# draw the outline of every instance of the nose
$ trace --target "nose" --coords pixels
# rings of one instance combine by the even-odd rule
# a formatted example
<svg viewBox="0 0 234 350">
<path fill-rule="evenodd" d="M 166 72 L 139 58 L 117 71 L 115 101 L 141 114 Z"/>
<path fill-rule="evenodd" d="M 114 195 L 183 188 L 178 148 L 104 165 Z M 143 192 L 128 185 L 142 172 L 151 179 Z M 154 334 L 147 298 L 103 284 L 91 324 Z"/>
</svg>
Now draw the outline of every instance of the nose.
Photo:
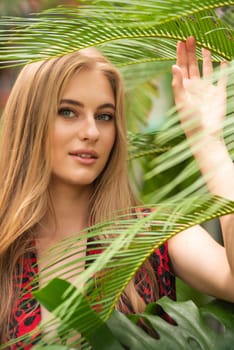
<svg viewBox="0 0 234 350">
<path fill-rule="evenodd" d="M 89 115 L 81 121 L 79 127 L 79 131 L 78 131 L 80 139 L 84 141 L 85 140 L 95 142 L 99 139 L 100 133 L 96 123 L 96 121 L 93 115 Z"/>
</svg>

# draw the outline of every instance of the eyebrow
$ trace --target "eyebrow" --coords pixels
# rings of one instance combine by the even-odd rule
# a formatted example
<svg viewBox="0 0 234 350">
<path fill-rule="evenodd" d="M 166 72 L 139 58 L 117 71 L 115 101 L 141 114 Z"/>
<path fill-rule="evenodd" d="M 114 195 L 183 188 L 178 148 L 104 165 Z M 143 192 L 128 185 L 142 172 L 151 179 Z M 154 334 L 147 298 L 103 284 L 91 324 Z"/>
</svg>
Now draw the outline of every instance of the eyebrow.
<svg viewBox="0 0 234 350">
<path fill-rule="evenodd" d="M 65 103 L 71 104 L 77 106 L 84 108 L 84 104 L 79 101 L 70 99 L 62 99 L 60 102 L 60 104 Z M 115 106 L 111 103 L 105 103 L 100 105 L 99 105 L 97 109 L 108 108 L 110 108 L 114 110 L 115 112 Z"/>
</svg>

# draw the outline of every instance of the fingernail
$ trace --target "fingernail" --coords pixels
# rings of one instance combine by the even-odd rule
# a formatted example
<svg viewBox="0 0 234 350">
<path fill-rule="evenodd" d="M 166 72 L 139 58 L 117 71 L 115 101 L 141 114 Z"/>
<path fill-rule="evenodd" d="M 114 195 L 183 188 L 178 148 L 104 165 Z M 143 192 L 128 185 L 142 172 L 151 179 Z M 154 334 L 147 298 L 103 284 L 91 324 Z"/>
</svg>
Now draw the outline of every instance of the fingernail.
<svg viewBox="0 0 234 350">
<path fill-rule="evenodd" d="M 188 40 L 196 42 L 194 41 L 196 41 L 194 36 L 190 36 L 189 35 Z"/>
</svg>

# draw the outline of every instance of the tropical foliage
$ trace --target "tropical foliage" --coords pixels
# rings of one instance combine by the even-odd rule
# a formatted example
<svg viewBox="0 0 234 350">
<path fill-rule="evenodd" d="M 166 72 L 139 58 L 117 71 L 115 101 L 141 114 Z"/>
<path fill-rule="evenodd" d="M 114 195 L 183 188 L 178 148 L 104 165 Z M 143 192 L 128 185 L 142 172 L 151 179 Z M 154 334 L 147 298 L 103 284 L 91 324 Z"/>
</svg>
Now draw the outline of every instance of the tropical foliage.
<svg viewBox="0 0 234 350">
<path fill-rule="evenodd" d="M 233 317 L 233 305 L 227 303 L 214 301 L 198 309 L 196 305 L 191 301 L 176 303 L 166 298 L 162 298 L 158 303 L 148 305 L 143 315 L 135 315 L 130 317 L 131 322 L 122 314 L 114 312 L 107 324 L 115 336 L 123 345 L 132 350 L 150 349 L 189 349 L 193 350 L 198 349 L 202 350 L 209 349 L 229 349 L 234 338 Z M 140 317 L 154 330 L 156 339 L 151 336 L 137 326 L 134 326 Z M 172 325 L 164 321 L 161 317 L 155 316 L 159 308 L 163 308 L 173 319 L 176 323 Z"/>
<path fill-rule="evenodd" d="M 209 195 L 204 180 L 200 175 L 178 121 L 176 111 L 172 108 L 165 117 L 165 122 L 160 130 L 142 133 L 141 128 L 146 122 L 140 113 L 137 123 L 129 123 L 132 127 L 129 134 L 129 158 L 131 162 L 142 159 L 147 161 L 147 169 L 142 180 L 149 181 L 149 192 L 144 194 L 144 198 L 148 204 L 144 213 L 136 216 L 137 209 L 133 210 L 131 215 L 126 215 L 124 211 L 116 214 L 115 220 L 94 226 L 88 231 L 83 231 L 83 237 L 95 239 L 95 243 L 100 245 L 103 254 L 87 256 L 71 263 L 65 258 L 87 248 L 81 246 L 79 237 L 72 237 L 53 248 L 53 260 L 49 270 L 43 272 L 49 279 L 56 273 L 59 278 L 52 280 L 45 288 L 36 293 L 37 297 L 56 317 L 49 322 L 41 325 L 45 333 L 50 324 L 58 325 L 59 337 L 47 334 L 46 341 L 41 339 L 41 344 L 56 344 L 56 349 L 65 349 L 72 344 L 62 346 L 76 331 L 82 334 L 78 344 L 81 349 L 105 349 L 103 342 L 104 336 L 117 349 L 123 348 L 116 323 L 123 324 L 124 329 L 128 329 L 124 344 L 132 349 L 137 349 L 131 342 L 132 335 L 142 333 L 125 316 L 113 313 L 116 302 L 124 289 L 137 270 L 156 248 L 171 237 L 184 229 L 222 215 L 234 212 L 234 203 Z M 195 36 L 198 46 L 209 48 L 212 52 L 213 60 L 217 62 L 223 59 L 232 60 L 234 55 L 233 32 L 231 25 L 219 18 L 214 10 L 221 6 L 234 4 L 231 0 L 221 1 L 215 0 L 193 1 L 193 7 L 190 0 L 177 1 L 137 0 L 96 1 L 83 1 L 80 7 L 60 7 L 48 10 L 28 18 L 2 18 L 0 25 L 2 29 L 0 33 L 0 60 L 4 66 L 18 65 L 33 61 L 65 54 L 86 47 L 95 45 L 115 64 L 120 68 L 124 76 L 130 105 L 136 90 L 142 104 L 146 101 L 144 113 L 151 107 L 152 80 L 159 72 L 166 71 L 175 58 L 177 40 L 182 40 L 191 35 Z M 211 339 L 202 337 L 208 326 L 199 324 L 200 313 L 193 304 L 178 305 L 164 300 L 157 303 L 166 308 L 178 324 L 178 338 L 183 333 L 185 343 L 189 336 L 199 349 L 208 349 L 214 333 L 211 332 Z M 230 154 L 234 159 L 233 124 L 233 105 L 234 101 L 233 84 L 234 67 L 232 63 L 225 74 L 229 74 L 227 119 L 224 123 L 224 138 Z M 175 343 L 165 338 L 172 326 L 166 325 L 151 315 L 155 306 L 150 306 L 143 317 L 163 336 L 158 344 L 172 350 Z M 87 268 L 77 278 L 77 285 L 83 286 L 77 289 L 68 284 L 65 279 L 76 274 L 77 268 L 85 261 Z M 164 179 L 173 169 L 177 169 L 168 183 L 157 189 L 153 185 L 157 178 Z M 214 307 L 213 311 L 222 325 L 226 325 L 229 319 Z M 187 322 L 189 317 L 194 319 L 197 326 L 190 326 L 187 334 L 181 328 Z M 53 271 L 52 266 L 59 259 L 64 259 L 63 271 Z M 228 338 L 222 344 L 233 341 L 233 328 L 229 323 L 227 329 Z M 156 340 L 151 340 L 145 348 L 151 349 Z M 107 234 L 111 235 L 109 239 L 99 238 Z M 109 327 L 113 332 L 116 339 L 110 334 Z M 139 93 L 143 85 L 144 93 Z M 185 311 L 192 310 L 190 316 Z M 191 335 L 192 328 L 197 328 Z M 177 348 L 181 345 L 178 340 Z"/>
</svg>

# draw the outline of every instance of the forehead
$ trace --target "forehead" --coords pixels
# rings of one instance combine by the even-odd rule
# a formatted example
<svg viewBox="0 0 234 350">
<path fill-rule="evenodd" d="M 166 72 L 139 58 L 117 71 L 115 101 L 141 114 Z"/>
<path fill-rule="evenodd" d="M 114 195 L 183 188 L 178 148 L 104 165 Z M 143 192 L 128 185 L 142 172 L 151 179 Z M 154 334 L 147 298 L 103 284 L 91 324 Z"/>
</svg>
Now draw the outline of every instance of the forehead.
<svg viewBox="0 0 234 350">
<path fill-rule="evenodd" d="M 75 72 L 71 77 L 67 83 L 63 91 L 62 95 L 62 99 L 77 99 L 84 103 L 91 100 L 96 101 L 101 101 L 104 103 L 109 102 L 114 103 L 114 95 L 113 90 L 109 81 L 105 74 L 101 71 L 97 69 L 83 69 L 78 72 Z"/>
</svg>

